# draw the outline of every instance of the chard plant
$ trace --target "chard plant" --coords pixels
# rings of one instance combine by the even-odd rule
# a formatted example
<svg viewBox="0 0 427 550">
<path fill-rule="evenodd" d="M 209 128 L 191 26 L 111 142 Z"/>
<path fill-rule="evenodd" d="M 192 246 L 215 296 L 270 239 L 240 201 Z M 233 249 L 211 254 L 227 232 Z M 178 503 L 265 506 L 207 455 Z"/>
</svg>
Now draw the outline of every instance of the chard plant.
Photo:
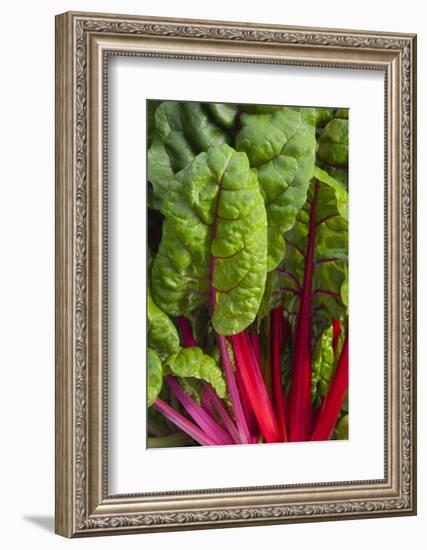
<svg viewBox="0 0 427 550">
<path fill-rule="evenodd" d="M 346 109 L 312 108 L 163 101 L 149 101 L 147 110 L 148 126 L 148 359 L 147 376 L 148 446 L 223 445 L 342 439 L 348 438 L 348 113 Z"/>
</svg>

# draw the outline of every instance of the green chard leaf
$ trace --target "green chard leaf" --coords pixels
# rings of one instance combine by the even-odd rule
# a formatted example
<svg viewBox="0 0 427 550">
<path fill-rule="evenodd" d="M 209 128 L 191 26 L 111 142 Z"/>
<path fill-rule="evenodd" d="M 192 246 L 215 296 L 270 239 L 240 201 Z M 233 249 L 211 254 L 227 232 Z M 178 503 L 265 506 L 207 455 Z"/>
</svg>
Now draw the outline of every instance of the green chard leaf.
<svg viewBox="0 0 427 550">
<path fill-rule="evenodd" d="M 180 349 L 180 342 L 178 333 L 174 324 L 168 316 L 155 304 L 149 290 L 148 295 L 148 346 L 157 352 L 162 361 L 172 354 L 176 352 Z"/>
<path fill-rule="evenodd" d="M 342 406 L 341 411 L 342 414 L 350 412 L 349 411 L 348 392 L 348 390 L 345 396 L 344 401 Z M 339 348 L 338 346 L 337 355 L 339 358 Z"/>
<path fill-rule="evenodd" d="M 331 166 L 324 163 L 318 161 L 318 166 L 324 170 L 332 177 L 337 181 L 346 189 L 348 189 L 348 171 L 347 166 L 341 167 Z"/>
<path fill-rule="evenodd" d="M 236 121 L 237 116 L 239 111 L 238 106 L 233 104 L 219 103 L 205 103 L 206 108 L 210 113 L 216 123 L 225 128 L 229 129 L 233 127 Z"/>
<path fill-rule="evenodd" d="M 348 440 L 348 425 L 349 421 L 348 414 L 344 414 L 338 421 L 335 430 L 335 438 L 339 440 Z"/>
<path fill-rule="evenodd" d="M 241 104 L 240 109 L 242 112 L 254 114 L 268 114 L 273 113 L 276 111 L 284 109 L 282 106 L 276 105 L 249 104 Z"/>
<path fill-rule="evenodd" d="M 267 246 L 267 224 L 265 207 L 255 172 L 250 169 L 248 157 L 225 144 L 210 149 L 196 157 L 175 180 L 169 191 L 162 210 L 166 218 L 163 228 L 162 239 L 152 267 L 151 287 L 155 301 L 164 311 L 173 316 L 184 315 L 191 319 L 191 312 L 205 302 L 213 308 L 212 325 L 218 333 L 224 335 L 238 334 L 254 321 L 264 290 L 266 276 Z"/>
<path fill-rule="evenodd" d="M 211 146 L 225 143 L 228 138 L 226 132 L 210 119 L 206 110 L 200 103 L 188 102 L 165 101 L 155 110 L 155 128 L 153 132 L 151 145 L 148 151 L 148 179 L 152 186 L 150 201 L 153 208 L 160 209 L 169 186 L 177 173 L 181 171 L 199 153 L 206 150 Z"/>
<path fill-rule="evenodd" d="M 334 118 L 334 110 L 331 108 L 313 108 L 315 118 L 316 126 L 319 128 L 324 127 L 328 122 Z"/>
<path fill-rule="evenodd" d="M 320 336 L 324 329 L 330 326 L 333 318 L 342 320 L 347 314 L 348 244 L 348 228 L 347 213 L 348 195 L 346 189 L 330 177 L 325 177 L 316 169 L 317 175 L 321 176 L 323 181 L 313 179 L 310 185 L 307 202 L 299 212 L 294 228 L 285 234 L 287 248 L 284 260 L 274 276 L 276 293 L 281 294 L 284 311 L 291 316 L 299 313 L 300 296 L 304 281 L 305 261 L 309 238 L 310 218 L 314 215 L 313 234 L 314 244 L 311 304 L 314 335 Z M 281 278 L 281 291 L 277 287 L 277 279 Z M 311 208 L 316 193 L 315 206 Z"/>
<path fill-rule="evenodd" d="M 284 307 L 285 313 L 292 326 L 294 323 L 294 317 L 297 312 L 299 297 L 295 294 L 303 278 L 303 271 L 299 273 L 299 281 L 297 275 L 293 278 L 289 277 L 284 277 L 282 270 L 283 266 L 279 266 L 279 268 L 267 274 L 265 289 L 258 313 L 258 319 L 262 318 L 274 308 L 280 305 Z M 335 194 L 336 206 L 338 213 L 344 220 L 348 221 L 348 194 L 346 188 L 341 183 L 330 176 L 329 173 L 317 166 L 314 166 L 314 175 L 320 183 L 324 183 L 331 188 Z M 347 265 L 343 264 L 343 268 L 345 272 L 345 280 L 340 289 L 341 299 L 344 305 L 348 307 L 348 294 Z M 288 296 L 284 304 L 282 298 L 280 291 L 284 286 L 284 280 L 290 288 L 289 292 L 293 292 L 293 296 Z M 287 258 L 294 257 L 293 251 L 289 251 Z M 303 263 L 299 268 L 304 269 Z M 290 236 L 285 234 L 285 239 Z M 285 260 L 284 267 L 288 263 Z M 299 253 L 301 259 L 304 257 Z M 287 305 L 292 306 L 287 309 Z"/>
<path fill-rule="evenodd" d="M 336 205 L 339 215 L 343 217 L 346 220 L 348 220 L 348 193 L 346 188 L 341 182 L 334 178 L 327 172 L 315 165 L 314 170 L 314 177 L 319 181 L 326 184 L 334 190 L 337 204 Z"/>
<path fill-rule="evenodd" d="M 257 317 L 257 325 L 259 330 L 262 320 L 266 315 L 270 313 L 271 309 L 280 303 L 280 297 L 276 298 L 273 294 L 274 290 L 274 276 L 275 272 L 273 271 L 267 273 L 263 296 L 262 297 L 258 310 Z"/>
<path fill-rule="evenodd" d="M 248 113 L 242 113 L 240 118 L 241 128 L 236 137 L 236 149 L 244 152 L 248 155 L 251 166 L 256 169 L 259 182 L 265 202 L 268 222 L 268 257 L 267 270 L 272 271 L 283 259 L 286 248 L 282 234 L 293 227 L 298 211 L 305 203 L 308 186 L 313 173 L 316 146 L 315 131 L 316 114 L 313 109 L 277 107 L 271 107 L 266 111 L 258 108 Z"/>
<path fill-rule="evenodd" d="M 347 108 L 340 108 L 335 111 L 335 118 L 349 119 L 349 109 Z"/>
<path fill-rule="evenodd" d="M 286 335 L 286 340 L 284 348 L 281 354 L 281 362 L 282 386 L 284 389 L 286 395 L 289 395 L 291 383 L 292 375 L 293 344 L 292 339 L 292 334 L 290 333 Z"/>
<path fill-rule="evenodd" d="M 335 357 L 332 344 L 333 340 L 333 331 L 332 326 L 323 332 L 323 334 L 315 342 L 312 354 L 312 400 L 315 405 L 319 406 L 323 397 L 326 395 L 334 369 L 335 361 Z"/>
<path fill-rule="evenodd" d="M 324 162 L 329 165 L 334 166 L 346 166 L 348 162 L 348 120 L 341 118 L 334 118 L 324 128 L 319 139 L 317 155 L 319 160 Z"/>
<path fill-rule="evenodd" d="M 155 128 L 155 113 L 157 108 L 161 103 L 161 101 L 155 100 L 147 100 L 147 148 L 151 145 Z"/>
<path fill-rule="evenodd" d="M 226 387 L 222 371 L 213 358 L 206 354 L 199 347 L 183 348 L 178 352 L 168 357 L 164 363 L 164 367 L 168 373 L 169 371 L 180 379 L 194 379 L 203 380 L 212 385 L 219 397 L 223 398 L 226 394 Z M 184 383 L 184 390 L 187 385 L 188 390 L 188 381 Z"/>
<path fill-rule="evenodd" d="M 148 369 L 147 376 L 148 374 L 147 389 L 147 406 L 150 407 L 157 398 L 162 388 L 163 380 L 163 372 L 162 363 L 160 358 L 158 354 L 152 349 L 148 347 Z"/>
</svg>

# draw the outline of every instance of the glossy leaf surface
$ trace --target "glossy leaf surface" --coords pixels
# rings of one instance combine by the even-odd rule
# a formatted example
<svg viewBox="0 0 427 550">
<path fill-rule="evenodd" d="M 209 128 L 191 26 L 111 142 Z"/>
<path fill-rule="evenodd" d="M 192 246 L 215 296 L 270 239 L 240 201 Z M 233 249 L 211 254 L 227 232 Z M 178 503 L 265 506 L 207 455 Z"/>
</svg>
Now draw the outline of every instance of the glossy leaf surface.
<svg viewBox="0 0 427 550">
<path fill-rule="evenodd" d="M 332 166 L 343 166 L 347 164 L 348 160 L 348 119 L 335 118 L 326 125 L 320 137 L 319 142 L 317 155 L 320 160 Z"/>
</svg>

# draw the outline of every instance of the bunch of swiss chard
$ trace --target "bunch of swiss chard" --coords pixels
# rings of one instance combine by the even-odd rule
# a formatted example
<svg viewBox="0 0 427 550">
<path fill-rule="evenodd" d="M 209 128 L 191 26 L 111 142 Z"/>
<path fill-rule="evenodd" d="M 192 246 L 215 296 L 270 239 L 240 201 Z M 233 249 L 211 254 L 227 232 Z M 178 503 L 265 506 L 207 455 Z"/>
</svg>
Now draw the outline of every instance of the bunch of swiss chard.
<svg viewBox="0 0 427 550">
<path fill-rule="evenodd" d="M 348 113 L 347 109 L 306 108 L 164 101 L 149 101 L 148 106 L 148 266 L 149 274 L 148 315 L 148 446 L 250 444 L 347 438 L 348 414 L 348 190 Z"/>
</svg>

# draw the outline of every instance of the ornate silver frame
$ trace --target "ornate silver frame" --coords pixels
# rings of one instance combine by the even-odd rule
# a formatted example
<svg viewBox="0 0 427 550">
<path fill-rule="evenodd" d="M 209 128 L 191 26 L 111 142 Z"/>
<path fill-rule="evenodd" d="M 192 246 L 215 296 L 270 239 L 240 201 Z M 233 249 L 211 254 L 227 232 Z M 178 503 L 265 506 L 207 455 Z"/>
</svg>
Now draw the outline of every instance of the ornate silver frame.
<svg viewBox="0 0 427 550">
<path fill-rule="evenodd" d="M 156 531 L 404 515 L 416 514 L 416 321 L 416 217 L 415 177 L 416 35 L 261 25 L 255 24 L 80 13 L 66 13 L 56 17 L 56 513 L 56 532 L 66 537 Z M 130 55 L 258 63 L 293 64 L 304 66 L 362 68 L 385 71 L 386 252 L 386 366 L 385 478 L 380 480 L 271 487 L 132 495 L 108 495 L 106 479 L 106 451 L 105 284 L 105 174 L 106 61 L 107 55 Z"/>
</svg>

